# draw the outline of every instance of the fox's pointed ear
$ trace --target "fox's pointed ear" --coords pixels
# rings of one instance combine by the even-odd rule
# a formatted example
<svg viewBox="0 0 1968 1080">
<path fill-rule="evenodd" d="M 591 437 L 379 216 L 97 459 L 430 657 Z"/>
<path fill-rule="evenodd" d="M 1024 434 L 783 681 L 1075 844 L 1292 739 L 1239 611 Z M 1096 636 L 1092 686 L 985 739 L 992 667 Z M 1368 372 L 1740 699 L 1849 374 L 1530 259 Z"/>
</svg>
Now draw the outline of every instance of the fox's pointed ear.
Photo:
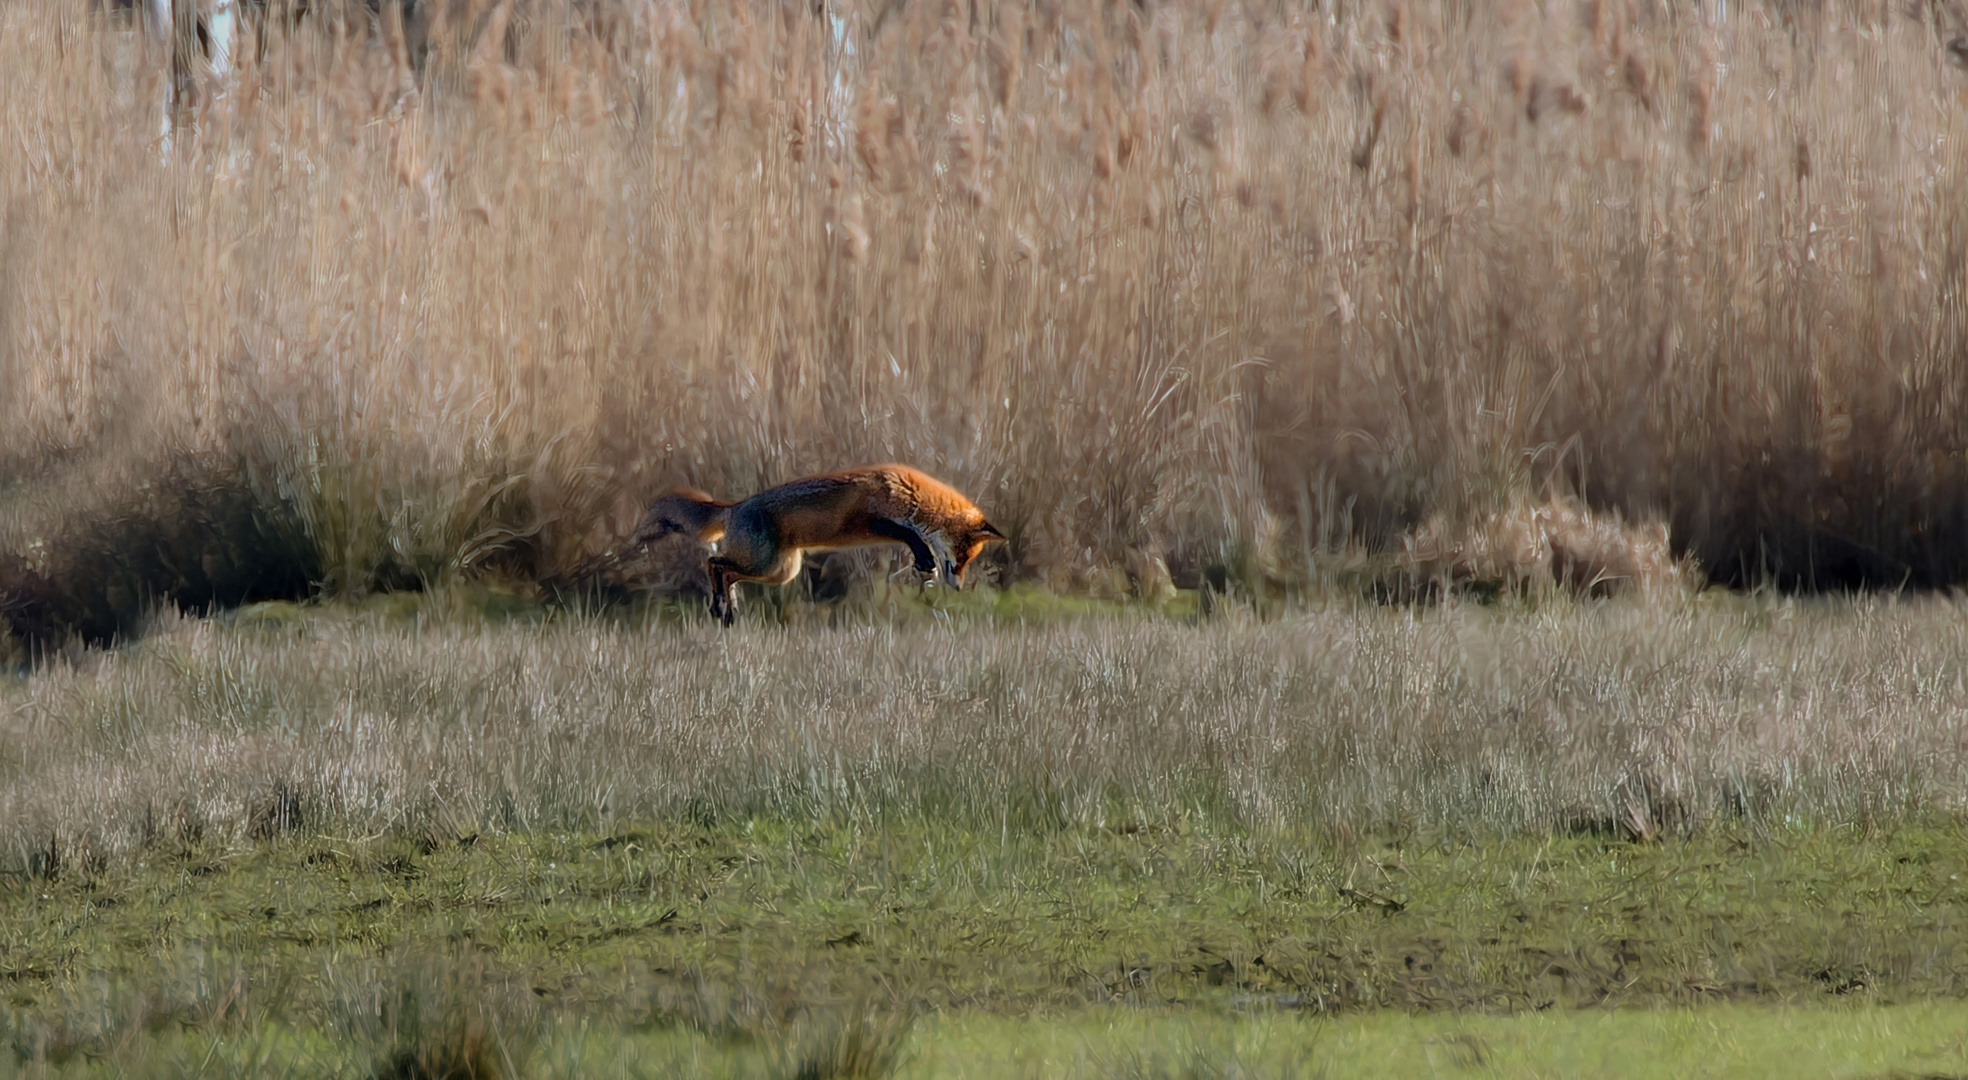
<svg viewBox="0 0 1968 1080">
<path fill-rule="evenodd" d="M 977 531 L 977 535 L 981 538 L 1002 540 L 1006 539 L 1005 535 L 989 522 L 985 522 Z"/>
</svg>

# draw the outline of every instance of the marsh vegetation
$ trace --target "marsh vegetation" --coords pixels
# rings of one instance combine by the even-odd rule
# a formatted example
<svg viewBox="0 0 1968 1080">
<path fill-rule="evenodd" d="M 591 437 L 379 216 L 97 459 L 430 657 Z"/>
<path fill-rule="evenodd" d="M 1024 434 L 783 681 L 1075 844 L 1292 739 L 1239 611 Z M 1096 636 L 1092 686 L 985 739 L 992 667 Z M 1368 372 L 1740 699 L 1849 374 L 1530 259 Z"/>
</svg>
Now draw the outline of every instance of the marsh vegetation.
<svg viewBox="0 0 1968 1080">
<path fill-rule="evenodd" d="M 1233 608 L 1196 623 L 1123 607 L 1105 614 L 879 613 L 847 625 L 713 627 L 690 610 L 571 616 L 539 609 L 372 603 L 362 610 L 266 605 L 223 620 L 167 618 L 137 645 L 49 666 L 2 687 L 0 963 L 15 1046 L 25 1060 L 134 1061 L 219 1048 L 318 1071 L 382 1069 L 401 1054 L 520 1054 L 521 1074 L 646 1069 L 693 1054 L 700 1073 L 869 1076 L 934 1065 L 985 1018 L 1045 1017 L 1059 1039 L 1115 1009 L 1161 1019 L 1140 1068 L 1233 1068 L 1238 1024 L 1279 1022 L 1277 1069 L 1318 1041 L 1306 1018 L 1357 1016 L 1364 1047 L 1413 1047 L 1443 1035 L 1373 1027 L 1375 1009 L 1480 1014 L 1710 1003 L 1909 1005 L 1958 997 L 1968 948 L 1968 848 L 1960 838 L 1967 623 L 1950 602 L 1572 601 L 1405 610 L 1348 603 L 1263 620 Z M 1104 1059 L 1046 1057 L 1041 1072 L 1129 1076 L 1125 1046 Z M 877 1061 L 867 1072 L 800 1073 L 833 1054 Z"/>
<path fill-rule="evenodd" d="M 648 496 L 679 480 L 734 498 L 797 475 L 864 461 L 905 460 L 955 483 L 1013 535 L 999 577 L 1076 591 L 1224 582 L 1305 582 L 1349 552 L 1399 551 L 1413 530 L 1446 538 L 1552 500 L 1651 527 L 1720 581 L 1791 586 L 1942 585 L 1962 579 L 1968 534 L 1963 457 L 1964 114 L 1956 6 L 1539 4 L 868 4 L 500 3 L 421 4 L 417 31 L 334 2 L 266 22 L 228 84 L 182 98 L 168 148 L 158 141 L 162 71 L 127 24 L 52 0 L 25 0 L 0 15 L 0 203 L 6 210 L 0 263 L 0 603 L 18 635 L 114 637 L 162 598 L 193 607 L 317 591 L 342 597 L 492 574 L 547 583 L 594 578 Z M 1503 571 L 1539 550 L 1502 541 Z"/>
<path fill-rule="evenodd" d="M 118 11 L 21 0 L 0 6 L 0 721 L 0 1071 L 418 1076 L 655 1074 L 1221 1076 L 1742 1070 L 1961 1073 L 1965 619 L 1944 590 L 1968 577 L 1963 275 L 1968 272 L 1968 20 L 1955 4 L 979 3 L 527 2 L 274 6 L 225 83 L 190 87 L 161 112 L 167 70 Z M 956 484 L 1009 534 L 976 594 L 911 596 L 879 555 L 840 559 L 722 634 L 698 616 L 702 552 L 621 544 L 650 495 L 681 481 L 733 498 L 796 475 L 879 459 L 908 461 Z M 1932 591 L 1807 599 L 1846 586 Z"/>
</svg>

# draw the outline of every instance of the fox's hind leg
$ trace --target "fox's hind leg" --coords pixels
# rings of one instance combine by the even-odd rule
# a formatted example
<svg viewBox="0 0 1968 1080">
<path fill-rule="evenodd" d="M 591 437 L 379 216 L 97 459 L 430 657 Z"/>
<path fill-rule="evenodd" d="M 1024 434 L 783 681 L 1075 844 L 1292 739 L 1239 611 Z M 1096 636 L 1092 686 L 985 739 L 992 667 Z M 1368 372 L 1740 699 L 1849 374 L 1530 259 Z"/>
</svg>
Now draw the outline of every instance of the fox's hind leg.
<svg viewBox="0 0 1968 1080">
<path fill-rule="evenodd" d="M 796 577 L 802 564 L 802 553 L 799 548 L 774 546 L 769 549 L 770 555 L 762 561 L 748 565 L 739 561 L 735 555 L 714 556 L 709 560 L 708 567 L 712 583 L 711 613 L 727 626 L 733 624 L 737 602 L 737 582 L 749 580 L 774 585 L 785 585 Z"/>
<path fill-rule="evenodd" d="M 713 556 L 709 561 L 708 570 L 711 586 L 711 593 L 709 605 L 710 614 L 726 626 L 730 626 L 735 619 L 737 573 L 727 560 Z"/>
</svg>

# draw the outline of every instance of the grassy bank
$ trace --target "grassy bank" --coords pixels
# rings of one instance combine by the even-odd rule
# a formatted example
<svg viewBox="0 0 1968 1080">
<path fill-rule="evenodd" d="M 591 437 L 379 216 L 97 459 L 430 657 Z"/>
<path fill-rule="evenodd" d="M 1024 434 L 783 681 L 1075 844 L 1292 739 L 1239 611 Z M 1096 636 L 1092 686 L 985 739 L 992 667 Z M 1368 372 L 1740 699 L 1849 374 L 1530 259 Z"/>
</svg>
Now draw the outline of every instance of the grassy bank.
<svg viewBox="0 0 1968 1080">
<path fill-rule="evenodd" d="M 224 848 L 195 842 L 161 846 L 126 868 L 74 867 L 6 887 L 0 956 L 12 1006 L 29 1011 L 69 1007 L 77 990 L 186 981 L 223 990 L 229 971 L 305 1016 L 326 1007 L 324 971 L 464 955 L 484 965 L 484 978 L 571 1006 L 693 1016 L 718 1004 L 765 1024 L 817 1003 L 881 994 L 891 1009 L 968 1008 L 1019 1015 L 1036 1008 L 1111 1003 L 1336 1011 L 1382 1008 L 1500 1011 L 1679 1004 L 1732 999 L 1905 1001 L 1961 994 L 1968 969 L 1968 844 L 1949 820 L 1875 830 L 1783 828 L 1763 835 L 1724 826 L 1654 845 L 1575 835 L 1476 840 L 1417 835 L 1344 844 L 1290 833 L 1230 831 L 1203 820 L 980 833 L 932 820 L 867 822 L 755 819 L 720 827 L 674 822 L 623 823 L 613 832 L 363 838 L 322 833 Z"/>
<path fill-rule="evenodd" d="M 470 594 L 383 598 L 361 608 L 279 604 L 212 621 L 163 616 L 141 643 L 72 655 L 1 679 L 0 1001 L 20 1060 L 88 1068 L 176 1060 L 356 1076 L 420 1054 L 513 1055 L 517 1075 L 586 1074 L 660 1060 L 733 1075 L 1305 1075 L 1305 1064 L 1383 1061 L 1396 1075 L 1453 1068 L 1575 1072 L 1678 1030 L 1660 1062 L 1797 1061 L 1801 1024 L 1857 1076 L 1948 1062 L 1968 948 L 1960 611 L 1944 600 L 1799 603 L 1708 594 L 1688 601 L 1575 603 L 1554 592 L 1532 605 L 1301 609 L 1265 619 L 1233 606 L 1199 619 L 1134 608 L 1042 610 L 1040 597 L 974 595 L 948 611 L 782 613 L 721 632 L 688 610 L 583 616 Z"/>
<path fill-rule="evenodd" d="M 199 1062 L 240 1074 L 365 1075 L 398 1059 L 488 1061 L 493 1075 L 1223 1076 L 1486 1075 L 1885 1075 L 1889 1068 L 1961 1068 L 1968 943 L 1968 849 L 1957 822 L 1876 830 L 1719 827 L 1654 844 L 1568 836 L 1481 842 L 1418 835 L 1345 844 L 1276 832 L 1222 831 L 1200 817 L 1150 828 L 1078 826 L 983 835 L 927 820 L 622 823 L 608 833 L 369 838 L 305 833 L 225 847 L 182 841 L 156 846 L 133 864 L 0 884 L 0 1017 L 20 1059 L 164 1075 Z"/>
</svg>

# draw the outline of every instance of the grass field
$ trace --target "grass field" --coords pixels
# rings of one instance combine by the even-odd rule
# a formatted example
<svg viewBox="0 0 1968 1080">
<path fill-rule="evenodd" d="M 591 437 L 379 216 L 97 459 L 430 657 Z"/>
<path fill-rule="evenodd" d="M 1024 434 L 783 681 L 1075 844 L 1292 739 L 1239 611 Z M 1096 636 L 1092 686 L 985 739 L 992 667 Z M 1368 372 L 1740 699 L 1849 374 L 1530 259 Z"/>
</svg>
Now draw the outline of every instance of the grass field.
<svg viewBox="0 0 1968 1080">
<path fill-rule="evenodd" d="M 1962 1006 L 1949 1002 L 1914 1006 L 1709 1007 L 1699 1010 L 1543 1013 L 1507 1017 L 1387 1014 L 1336 1018 L 1227 1014 L 1175 1017 L 1153 1011 L 1102 1009 L 1032 1018 L 925 1017 L 882 1044 L 898 1078 L 1070 1077 L 1097 1080 L 1342 1077 L 1675 1078 L 1783 1080 L 1797 1076 L 1860 1080 L 1959 1076 L 1965 1065 Z M 572 1023 L 544 1026 L 514 1045 L 491 1047 L 496 1069 L 543 1077 L 758 1077 L 833 1075 L 817 1063 L 836 1061 L 842 1028 L 833 1025 L 755 1042 L 662 1025 L 622 1028 Z M 370 1076 L 375 1062 L 397 1059 L 328 1032 L 265 1028 L 229 1037 L 178 1032 L 138 1036 L 114 1053 L 76 1058 L 75 1074 L 134 1076 Z"/>
<path fill-rule="evenodd" d="M 1968 843 L 1963 834 L 1965 620 L 1945 600 L 1794 602 L 1706 593 L 1675 606 L 1637 600 L 1404 609 L 1336 602 L 1266 619 L 1233 606 L 1202 620 L 1125 606 L 1045 613 L 1037 596 L 971 596 L 956 610 L 865 612 L 719 631 L 692 612 L 568 614 L 478 595 L 338 606 L 264 606 L 220 621 L 165 618 L 142 642 L 0 682 L 6 871 L 0 878 L 0 1001 L 17 1055 L 37 1068 L 404 1076 L 447 1055 L 510 1075 L 1435 1075 L 1940 1075 L 1963 1069 L 1968 929 Z"/>
<path fill-rule="evenodd" d="M 1968 841 L 1968 542 L 1968 12 L 1955 2 L 1044 0 L 448 0 L 275 4 L 222 81 L 191 74 L 112 3 L 0 2 L 0 988 L 0 1075 L 1036 1077 L 1968 1075 Z M 785 594 L 756 589 L 730 632 L 701 618 L 702 549 L 623 545 L 650 496 L 680 482 L 735 498 L 794 476 L 888 458 L 949 479 L 1006 531 L 969 594 L 911 593 L 885 553 L 833 556 Z"/>
</svg>

